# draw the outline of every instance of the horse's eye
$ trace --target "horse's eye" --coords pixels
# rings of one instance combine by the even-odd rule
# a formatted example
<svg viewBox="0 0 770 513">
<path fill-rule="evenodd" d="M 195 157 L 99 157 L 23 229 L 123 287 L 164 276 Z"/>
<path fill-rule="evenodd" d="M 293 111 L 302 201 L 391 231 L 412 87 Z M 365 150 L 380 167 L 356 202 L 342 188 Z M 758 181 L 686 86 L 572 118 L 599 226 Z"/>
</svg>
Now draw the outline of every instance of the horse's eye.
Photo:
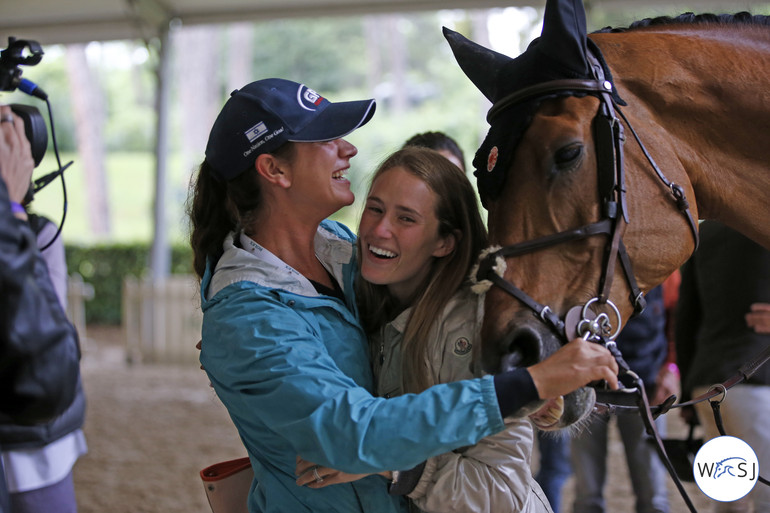
<svg viewBox="0 0 770 513">
<path fill-rule="evenodd" d="M 554 158 L 554 163 L 557 169 L 562 171 L 566 171 L 576 165 L 582 154 L 583 144 L 575 143 L 567 146 L 563 147 L 556 151 Z"/>
</svg>

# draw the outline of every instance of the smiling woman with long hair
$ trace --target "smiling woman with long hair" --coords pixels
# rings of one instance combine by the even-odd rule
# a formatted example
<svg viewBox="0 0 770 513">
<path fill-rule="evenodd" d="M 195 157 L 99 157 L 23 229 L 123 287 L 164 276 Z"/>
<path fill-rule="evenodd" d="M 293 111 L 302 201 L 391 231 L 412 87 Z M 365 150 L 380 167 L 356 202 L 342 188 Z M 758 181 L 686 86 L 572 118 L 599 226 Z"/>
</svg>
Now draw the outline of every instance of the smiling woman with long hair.
<svg viewBox="0 0 770 513">
<path fill-rule="evenodd" d="M 411 355 L 402 362 L 405 392 L 419 392 L 431 386 L 425 366 L 430 333 L 437 321 L 438 314 L 467 281 L 471 269 L 481 251 L 487 246 L 486 229 L 479 213 L 476 196 L 465 174 L 456 166 L 432 150 L 408 148 L 395 153 L 383 162 L 374 176 L 359 228 L 359 264 L 364 279 L 358 282 L 358 299 L 364 330 L 373 334 L 407 308 L 412 308 L 402 342 L 402 353 Z M 375 225 L 393 213 L 385 209 L 385 199 L 380 196 L 384 188 L 374 188 L 382 176 L 381 185 L 392 184 L 390 193 L 398 198 L 392 231 L 413 232 L 415 223 L 423 227 L 427 218 L 436 220 L 435 236 L 450 245 L 452 249 L 439 256 L 428 255 L 421 261 L 415 262 L 414 255 L 400 253 L 392 257 L 384 257 L 374 251 L 380 246 L 393 243 L 377 237 Z M 426 272 L 409 274 L 401 278 L 407 287 L 407 294 L 398 294 L 393 274 L 406 265 L 402 261 L 410 261 L 411 266 L 420 266 Z M 410 208 L 403 205 L 405 197 L 412 200 Z M 423 238 L 433 235 L 422 233 Z"/>
<path fill-rule="evenodd" d="M 383 162 L 374 175 L 359 226 L 360 276 L 358 299 L 364 327 L 369 336 L 378 395 L 392 397 L 407 393 L 418 393 L 434 385 L 473 377 L 474 352 L 478 347 L 482 308 L 481 298 L 470 290 L 469 274 L 479 254 L 487 245 L 486 233 L 474 191 L 464 172 L 439 153 L 431 149 L 408 147 L 395 153 Z M 551 507 L 531 473 L 533 430 L 527 418 L 506 418 L 506 429 L 471 446 L 429 458 L 408 495 L 421 510 L 429 512 L 549 512 Z"/>
</svg>

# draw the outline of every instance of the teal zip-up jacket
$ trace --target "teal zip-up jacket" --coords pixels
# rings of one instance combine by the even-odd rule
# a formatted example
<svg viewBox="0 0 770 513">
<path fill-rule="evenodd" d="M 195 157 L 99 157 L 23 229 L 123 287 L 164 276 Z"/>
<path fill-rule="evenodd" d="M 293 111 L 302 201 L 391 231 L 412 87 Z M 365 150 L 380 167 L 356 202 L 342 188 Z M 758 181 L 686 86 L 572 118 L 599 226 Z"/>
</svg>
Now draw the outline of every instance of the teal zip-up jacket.
<svg viewBox="0 0 770 513">
<path fill-rule="evenodd" d="M 315 238 L 316 255 L 342 287 L 347 303 L 318 293 L 307 279 L 241 234 L 239 248 L 231 235 L 224 243 L 224 253 L 214 269 L 208 268 L 201 282 L 203 318 L 201 361 L 219 398 L 224 402 L 248 452 L 256 476 L 249 497 L 249 512 L 352 512 L 383 513 L 407 511 L 404 498 L 388 494 L 387 479 L 374 475 L 355 482 L 314 489 L 295 485 L 296 457 L 353 474 L 410 469 L 428 458 L 462 446 L 470 445 L 504 428 L 491 376 L 437 386 L 421 394 L 388 399 L 375 397 L 367 341 L 358 321 L 353 285 L 356 273 L 354 235 L 340 223 L 323 221 Z"/>
</svg>

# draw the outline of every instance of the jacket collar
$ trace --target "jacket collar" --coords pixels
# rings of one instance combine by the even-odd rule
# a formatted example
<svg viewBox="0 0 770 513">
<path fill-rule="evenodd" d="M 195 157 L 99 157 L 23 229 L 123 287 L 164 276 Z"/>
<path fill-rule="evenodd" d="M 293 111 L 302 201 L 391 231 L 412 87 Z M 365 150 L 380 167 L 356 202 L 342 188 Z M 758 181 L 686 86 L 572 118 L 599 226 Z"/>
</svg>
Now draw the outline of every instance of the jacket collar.
<svg viewBox="0 0 770 513">
<path fill-rule="evenodd" d="M 223 245 L 224 253 L 217 263 L 210 280 L 206 297 L 210 299 L 227 286 L 237 282 L 250 281 L 268 288 L 278 289 L 304 296 L 315 297 L 319 295 L 309 280 L 269 251 L 250 239 L 241 232 L 232 232 L 226 238 Z M 322 222 L 317 231 L 314 240 L 316 256 L 319 260 L 344 289 L 345 284 L 342 272 L 343 266 L 351 261 L 353 250 L 351 241 L 343 239 L 326 228 Z M 242 247 L 235 246 L 234 241 L 237 235 Z"/>
</svg>

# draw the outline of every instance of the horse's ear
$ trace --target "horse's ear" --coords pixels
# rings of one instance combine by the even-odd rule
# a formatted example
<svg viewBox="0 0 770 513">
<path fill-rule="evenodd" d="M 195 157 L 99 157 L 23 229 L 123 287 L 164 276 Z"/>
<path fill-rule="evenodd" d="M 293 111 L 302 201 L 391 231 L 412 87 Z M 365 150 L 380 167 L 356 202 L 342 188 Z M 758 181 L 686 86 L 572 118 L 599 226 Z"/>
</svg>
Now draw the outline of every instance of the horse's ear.
<svg viewBox="0 0 770 513">
<path fill-rule="evenodd" d="M 471 81 L 492 103 L 497 99 L 496 71 L 512 60 L 512 58 L 489 49 L 469 40 L 460 34 L 443 26 L 443 33 L 449 44 L 458 63 L 465 74 Z"/>
<path fill-rule="evenodd" d="M 585 11 L 582 0 L 547 0 L 544 15 L 543 29 L 538 43 L 540 51 L 568 69 L 572 69 L 581 76 L 590 76 L 590 68 L 587 61 L 587 28 Z"/>
<path fill-rule="evenodd" d="M 531 85 L 552 80 L 568 78 L 589 78 L 593 76 L 587 57 L 587 34 L 585 10 L 581 0 L 547 0 L 541 36 L 531 43 L 525 52 L 514 59 L 484 47 L 445 27 L 443 32 L 462 70 L 480 91 L 493 103 L 510 93 Z"/>
</svg>

